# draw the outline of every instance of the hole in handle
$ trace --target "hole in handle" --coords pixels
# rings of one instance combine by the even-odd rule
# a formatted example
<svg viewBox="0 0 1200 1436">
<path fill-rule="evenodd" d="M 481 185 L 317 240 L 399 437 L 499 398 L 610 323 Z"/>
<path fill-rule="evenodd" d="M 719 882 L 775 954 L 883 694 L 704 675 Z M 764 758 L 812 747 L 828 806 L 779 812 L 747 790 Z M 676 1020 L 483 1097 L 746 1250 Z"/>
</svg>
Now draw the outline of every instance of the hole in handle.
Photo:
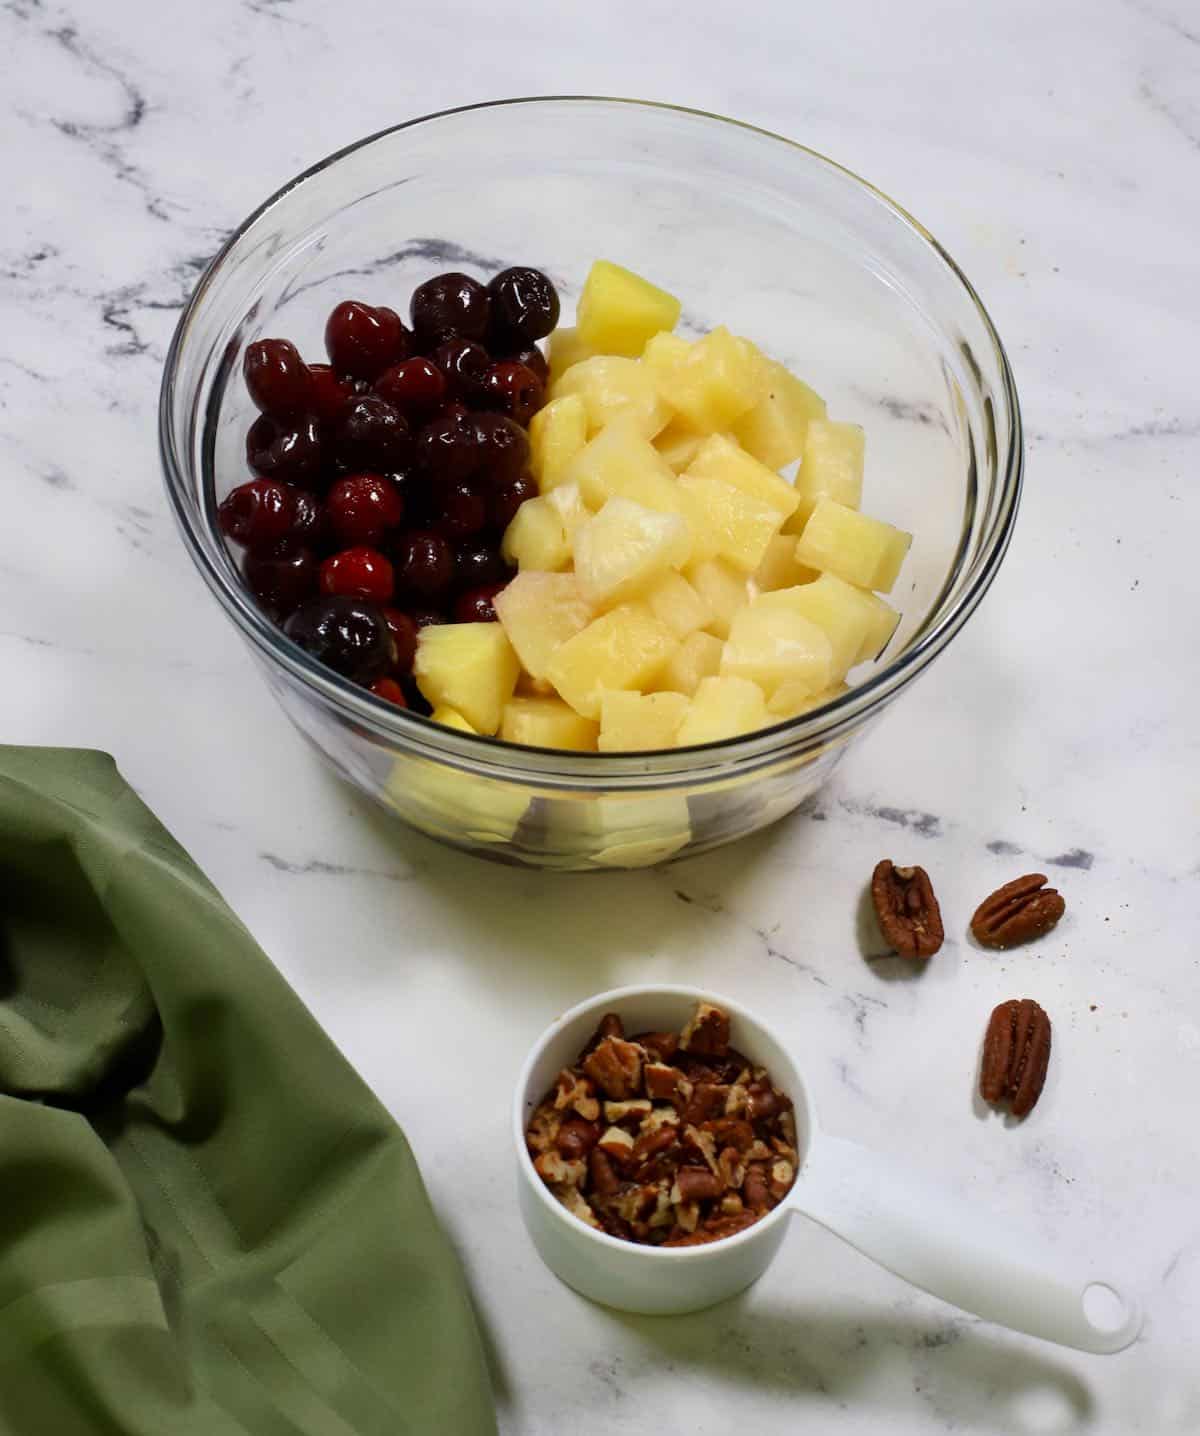
<svg viewBox="0 0 1200 1436">
<path fill-rule="evenodd" d="M 1085 1318 L 1092 1327 L 1104 1334 L 1116 1333 L 1124 1326 L 1130 1315 L 1130 1310 L 1124 1299 L 1112 1286 L 1102 1282 L 1093 1282 L 1085 1288 L 1082 1299 Z"/>
</svg>

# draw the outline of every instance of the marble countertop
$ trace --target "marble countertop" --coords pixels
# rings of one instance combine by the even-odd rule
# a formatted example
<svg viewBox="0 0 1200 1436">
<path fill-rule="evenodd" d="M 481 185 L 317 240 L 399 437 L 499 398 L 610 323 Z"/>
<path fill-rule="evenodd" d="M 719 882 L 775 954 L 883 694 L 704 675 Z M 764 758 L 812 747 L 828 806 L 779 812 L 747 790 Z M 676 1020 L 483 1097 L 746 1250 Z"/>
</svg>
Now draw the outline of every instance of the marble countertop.
<svg viewBox="0 0 1200 1436">
<path fill-rule="evenodd" d="M 165 8 L 148 0 L 4 0 L 0 7 L 5 223 L 0 240 L 0 462 L 6 500 L 0 531 L 0 740 L 103 747 L 193 854 L 407 1130 L 472 1278 L 489 1343 L 505 1436 L 729 1431 L 1150 1433 L 1200 1430 L 1200 1126 L 1200 969 L 1196 942 L 1200 744 L 1188 703 L 1199 696 L 1197 236 L 1200 231 L 1200 17 L 1190 0 L 794 5 L 778 0 L 719 11 L 614 0 L 607 6 L 333 6 L 317 0 L 226 0 Z M 1011 351 L 1028 424 L 1028 491 L 1010 558 L 967 633 L 843 765 L 816 810 L 731 849 L 660 871 L 592 878 L 543 877 L 477 863 L 387 823 L 323 770 L 287 725 L 187 559 L 165 506 L 155 450 L 155 403 L 166 342 L 189 288 L 230 227 L 291 173 L 358 136 L 412 115 L 473 99 L 564 90 L 656 96 L 736 115 L 800 139 L 872 179 L 928 223 L 975 281 Z M 917 1292 L 799 1219 L 778 1261 L 757 1288 L 713 1311 L 674 1321 L 624 1317 L 589 1306 L 548 1276 L 518 1227 L 506 1115 L 510 1084 L 527 1046 L 551 1016 L 595 990 L 646 976 L 711 985 L 766 1011 L 797 1047 L 828 1128 L 895 1154 L 1143 1290 L 1149 1317 L 1140 1341 L 1117 1358 L 1088 1357 L 999 1331 Z M 946 949 L 919 978 L 860 957 L 853 924 L 863 881 L 881 855 L 929 868 L 950 921 Z M 979 1117 L 971 1101 L 978 1040 L 994 1001 L 1034 995 L 1055 1018 L 1055 1053 L 1046 1096 L 1021 1127 Z M 965 942 L 962 922 L 984 892 L 1031 867 L 1051 874 L 1069 902 L 1064 924 L 1035 950 L 991 959 Z"/>
</svg>

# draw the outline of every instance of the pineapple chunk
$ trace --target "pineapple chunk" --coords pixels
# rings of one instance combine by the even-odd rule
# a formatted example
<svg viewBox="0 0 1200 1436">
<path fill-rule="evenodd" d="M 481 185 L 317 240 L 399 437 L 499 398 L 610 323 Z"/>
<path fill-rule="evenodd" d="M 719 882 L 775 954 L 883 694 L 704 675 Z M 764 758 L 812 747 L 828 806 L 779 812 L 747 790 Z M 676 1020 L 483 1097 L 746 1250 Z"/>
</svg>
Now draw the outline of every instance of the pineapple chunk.
<svg viewBox="0 0 1200 1436">
<path fill-rule="evenodd" d="M 722 640 L 707 632 L 696 632 L 686 638 L 660 671 L 652 686 L 654 691 L 668 691 L 690 696 L 695 693 L 703 678 L 718 676 L 724 645 Z"/>
<path fill-rule="evenodd" d="M 420 691 L 435 709 L 444 706 L 456 709 L 477 732 L 492 735 L 500 725 L 502 709 L 512 696 L 521 666 L 500 623 L 433 624 L 421 629 L 413 670 Z"/>
<path fill-rule="evenodd" d="M 645 346 L 644 361 L 666 402 L 697 430 L 708 433 L 725 429 L 759 400 L 765 380 L 761 358 L 756 350 L 721 326 L 690 346 L 673 335 L 657 335 Z"/>
<path fill-rule="evenodd" d="M 857 590 L 870 606 L 870 616 L 867 633 L 852 665 L 878 658 L 888 645 L 900 621 L 900 613 L 884 600 L 872 593 Z"/>
<path fill-rule="evenodd" d="M 886 593 L 893 587 L 912 540 L 912 535 L 882 521 L 862 514 L 832 499 L 821 498 L 798 541 L 796 555 L 798 562 L 832 573 L 857 586 Z"/>
<path fill-rule="evenodd" d="M 620 416 L 627 416 L 644 436 L 651 439 L 666 425 L 670 417 L 670 410 L 660 395 L 651 372 L 638 360 L 620 356 L 596 355 L 572 366 L 553 385 L 554 399 L 577 393 L 585 405 L 590 433 L 595 433 Z"/>
<path fill-rule="evenodd" d="M 558 697 L 514 697 L 505 705 L 500 726 L 500 737 L 507 741 L 528 746 L 583 751 L 596 750 L 599 730 L 597 723 L 582 717 Z"/>
<path fill-rule="evenodd" d="M 548 359 L 550 374 L 550 384 L 551 390 L 564 373 L 576 364 L 594 356 L 595 351 L 584 341 L 575 327 L 561 327 L 555 329 L 549 337 Z"/>
<path fill-rule="evenodd" d="M 457 710 L 443 705 L 434 709 L 430 716 L 432 721 L 459 731 L 473 733 L 477 732 Z"/>
<path fill-rule="evenodd" d="M 591 513 L 582 498 L 578 484 L 565 481 L 540 497 L 559 515 L 569 546 L 573 548 L 575 537 L 580 527 L 591 518 Z"/>
<path fill-rule="evenodd" d="M 577 328 L 581 338 L 597 353 L 638 357 L 653 334 L 673 329 L 679 318 L 681 307 L 679 300 L 635 273 L 609 261 L 596 260 L 590 269 L 577 306 Z"/>
<path fill-rule="evenodd" d="M 785 607 L 817 624 L 829 639 L 832 652 L 830 682 L 840 682 L 856 661 L 858 652 L 866 641 L 873 617 L 867 600 L 870 596 L 831 573 L 824 573 L 814 582 L 761 595 L 757 603 Z"/>
<path fill-rule="evenodd" d="M 770 696 L 784 682 L 807 684 L 813 693 L 831 685 L 832 647 L 829 638 L 817 624 L 778 600 L 779 594 L 763 596 L 735 615 L 721 661 L 720 676 L 748 679 Z"/>
<path fill-rule="evenodd" d="M 721 556 L 748 575 L 758 569 L 771 539 L 778 533 L 783 520 L 781 511 L 719 479 L 693 477 L 685 474 L 677 482 L 677 487 L 684 500 L 686 513 L 692 525 L 694 556 L 698 559 Z"/>
<path fill-rule="evenodd" d="M 767 702 L 768 713 L 779 718 L 793 718 L 819 707 L 848 691 L 846 684 L 839 684 L 814 694 L 805 685 L 790 682 L 781 685 Z"/>
<path fill-rule="evenodd" d="M 765 366 L 764 392 L 756 404 L 733 424 L 733 436 L 747 452 L 771 469 L 776 470 L 800 457 L 804 451 L 806 433 L 812 420 L 825 419 L 826 405 L 820 396 L 780 364 L 768 361 Z"/>
<path fill-rule="evenodd" d="M 690 555 L 691 539 L 688 524 L 680 515 L 659 513 L 618 495 L 609 499 L 600 512 L 581 526 L 576 534 L 574 550 L 576 580 L 583 599 L 595 608 L 608 607 L 638 594 L 658 577 L 683 565 Z"/>
<path fill-rule="evenodd" d="M 694 561 L 684 568 L 684 576 L 697 591 L 712 613 L 712 618 L 705 626 L 711 633 L 722 639 L 727 638 L 733 615 L 751 600 L 745 576 L 719 558 Z"/>
<path fill-rule="evenodd" d="M 579 394 L 568 394 L 550 402 L 533 417 L 529 425 L 530 467 L 543 494 L 563 481 L 567 467 L 587 441 L 587 409 Z"/>
<path fill-rule="evenodd" d="M 706 439 L 687 468 L 684 477 L 716 479 L 731 485 L 759 501 L 778 510 L 786 518 L 796 509 L 799 499 L 793 487 L 776 473 L 741 449 L 737 444 L 724 435 L 714 434 Z"/>
<path fill-rule="evenodd" d="M 857 509 L 861 506 L 865 453 L 865 434 L 860 426 L 815 418 L 808 426 L 801 465 L 796 478 L 798 508 L 785 530 L 800 533 L 819 500 L 824 497 L 833 499 L 849 508 Z"/>
<path fill-rule="evenodd" d="M 386 781 L 385 801 L 409 822 L 426 832 L 460 841 L 464 836 L 478 843 L 500 844 L 510 842 L 530 807 L 530 794 L 525 788 L 423 760 L 397 758 Z"/>
<path fill-rule="evenodd" d="M 494 608 L 526 674 L 536 683 L 544 683 L 551 658 L 561 644 L 583 630 L 591 622 L 592 612 L 580 595 L 574 574 L 525 571 L 518 574 L 494 599 Z"/>
<path fill-rule="evenodd" d="M 601 430 L 580 452 L 568 467 L 565 479 L 578 485 L 583 501 L 592 510 L 599 510 L 610 497 L 620 494 L 661 513 L 682 513 L 684 505 L 677 492 L 674 474 L 663 458 L 631 421 L 619 420 Z"/>
<path fill-rule="evenodd" d="M 571 545 L 561 511 L 552 501 L 553 494 L 531 498 L 522 503 L 505 532 L 500 549 L 506 561 L 522 570 L 553 572 L 567 568 L 571 560 Z"/>
<path fill-rule="evenodd" d="M 680 573 L 670 570 L 652 583 L 643 593 L 642 600 L 653 614 L 680 639 L 684 639 L 697 630 L 706 627 L 713 619 L 712 609 L 696 590 Z"/>
<path fill-rule="evenodd" d="M 599 741 L 599 751 L 630 751 L 668 748 L 674 746 L 676 734 L 688 707 L 688 699 L 681 692 L 661 691 L 649 694 L 625 691 L 609 691 L 602 696 Z"/>
<path fill-rule="evenodd" d="M 676 745 L 682 747 L 733 737 L 761 728 L 769 721 L 763 694 L 754 682 L 735 676 L 705 677 L 699 684 L 677 733 Z"/>
<path fill-rule="evenodd" d="M 611 689 L 645 689 L 679 645 L 674 635 L 641 604 L 629 603 L 613 609 L 561 644 L 548 663 L 547 676 L 562 697 L 579 713 L 591 719 L 600 719 L 602 692 Z"/>
<path fill-rule="evenodd" d="M 706 435 L 694 429 L 684 420 L 677 416 L 656 436 L 653 442 L 656 449 L 676 473 L 684 470 L 691 462 L 705 441 Z"/>
<path fill-rule="evenodd" d="M 600 867 L 633 868 L 660 863 L 686 845 L 691 836 L 688 803 L 681 793 L 652 791 L 631 796 L 571 799 L 557 798 L 545 808 L 546 840 L 557 853 L 551 865 L 575 867 L 582 861 Z"/>
<path fill-rule="evenodd" d="M 812 582 L 818 578 L 818 571 L 800 564 L 795 558 L 796 540 L 794 536 L 781 534 L 770 541 L 762 562 L 752 578 L 753 585 L 761 593 L 792 587 Z"/>
</svg>

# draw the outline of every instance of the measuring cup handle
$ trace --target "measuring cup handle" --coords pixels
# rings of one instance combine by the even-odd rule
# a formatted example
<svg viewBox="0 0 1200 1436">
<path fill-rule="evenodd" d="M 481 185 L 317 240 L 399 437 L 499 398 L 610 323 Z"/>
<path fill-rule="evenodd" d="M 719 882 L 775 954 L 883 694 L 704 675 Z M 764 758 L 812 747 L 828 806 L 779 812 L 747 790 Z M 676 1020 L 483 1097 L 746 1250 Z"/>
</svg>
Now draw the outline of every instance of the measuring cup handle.
<svg viewBox="0 0 1200 1436">
<path fill-rule="evenodd" d="M 1103 1354 L 1118 1352 L 1134 1342 L 1143 1321 L 1139 1303 L 1107 1277 L 1082 1272 L 1073 1279 L 1060 1275 L 1061 1257 L 1039 1237 L 1003 1229 L 985 1210 L 886 1157 L 842 1139 L 816 1134 L 788 1200 L 792 1208 L 807 1215 L 895 1274 L 935 1296 L 992 1322 L 1079 1350 Z M 1098 1328 L 1085 1314 L 1084 1295 L 1089 1285 L 1106 1286 L 1124 1306 L 1125 1318 L 1116 1330 Z"/>
</svg>

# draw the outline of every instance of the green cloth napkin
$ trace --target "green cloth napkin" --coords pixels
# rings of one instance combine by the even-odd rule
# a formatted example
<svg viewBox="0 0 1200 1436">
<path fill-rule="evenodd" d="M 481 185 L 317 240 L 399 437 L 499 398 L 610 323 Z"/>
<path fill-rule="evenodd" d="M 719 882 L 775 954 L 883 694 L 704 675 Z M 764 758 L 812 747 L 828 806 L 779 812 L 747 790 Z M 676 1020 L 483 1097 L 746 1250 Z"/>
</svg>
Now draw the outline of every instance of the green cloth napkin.
<svg viewBox="0 0 1200 1436">
<path fill-rule="evenodd" d="M 0 747 L 0 1432 L 22 1436 L 482 1436 L 496 1429 L 485 1363 L 462 1272 L 437 1223 L 406 1140 L 197 868 L 124 783 L 108 755 L 83 751 Z"/>
</svg>

